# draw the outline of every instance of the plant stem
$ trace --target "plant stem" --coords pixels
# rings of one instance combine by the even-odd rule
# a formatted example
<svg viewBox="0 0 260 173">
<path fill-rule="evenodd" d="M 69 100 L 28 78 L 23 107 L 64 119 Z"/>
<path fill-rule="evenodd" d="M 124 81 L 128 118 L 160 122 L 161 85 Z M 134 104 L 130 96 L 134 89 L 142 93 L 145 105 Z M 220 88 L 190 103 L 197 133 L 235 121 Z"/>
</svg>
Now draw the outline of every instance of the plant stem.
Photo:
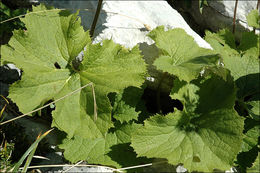
<svg viewBox="0 0 260 173">
<path fill-rule="evenodd" d="M 97 23 L 98 18 L 100 13 L 103 0 L 99 0 L 98 3 L 98 4 L 94 18 L 93 22 L 91 26 L 90 32 L 90 36 L 93 37 L 95 28 Z"/>
<path fill-rule="evenodd" d="M 233 35 L 235 33 L 236 19 L 236 14 L 237 8 L 238 0 L 236 0 L 235 5 L 234 11 L 233 22 Z"/>
</svg>

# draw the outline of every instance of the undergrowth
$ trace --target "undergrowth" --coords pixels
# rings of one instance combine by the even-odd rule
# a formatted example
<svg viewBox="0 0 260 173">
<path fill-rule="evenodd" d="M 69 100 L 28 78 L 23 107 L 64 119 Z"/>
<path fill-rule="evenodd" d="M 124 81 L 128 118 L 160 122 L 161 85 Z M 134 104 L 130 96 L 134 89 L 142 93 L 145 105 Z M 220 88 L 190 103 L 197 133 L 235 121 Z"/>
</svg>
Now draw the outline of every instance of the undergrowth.
<svg viewBox="0 0 260 173">
<path fill-rule="evenodd" d="M 51 127 L 67 135 L 60 140 L 58 147 L 64 151 L 63 155 L 68 161 L 75 163 L 84 160 L 91 164 L 98 164 L 113 167 L 117 171 L 124 167 L 143 164 L 153 162 L 153 158 L 166 160 L 168 164 L 177 166 L 181 164 L 191 172 L 196 171 L 210 172 L 214 170 L 227 170 L 235 166 L 242 171 L 259 169 L 259 99 L 259 36 L 252 32 L 244 32 L 239 44 L 236 43 L 233 33 L 225 29 L 216 33 L 206 32 L 205 40 L 212 46 L 213 50 L 199 47 L 192 37 L 181 28 L 166 30 L 162 25 L 154 29 L 147 35 L 154 41 L 160 53 L 153 63 L 157 70 L 173 77 L 172 86 L 169 93 L 160 90 L 160 81 L 156 91 L 149 88 L 145 81 L 149 75 L 138 45 L 129 50 L 111 40 L 105 40 L 101 43 L 93 44 L 89 32 L 84 30 L 77 12 L 73 15 L 70 11 L 51 8 L 41 5 L 36 7 L 21 20 L 25 25 L 26 29 L 14 30 L 13 35 L 8 44 L 1 47 L 1 64 L 13 63 L 22 70 L 21 79 L 10 85 L 8 98 L 12 100 L 23 114 L 19 117 L 32 116 L 47 117 Z M 38 144 L 50 131 L 40 135 L 14 166 L 14 170 L 18 170 L 23 162 L 27 160 L 22 170 L 27 170 Z M 1 147 L 1 162 L 11 167 L 10 153 L 14 148 L 12 142 L 7 143 L 3 137 Z M 259 26 L 254 22 L 256 15 L 254 11 L 248 18 L 250 24 L 254 27 Z M 9 121 L 1 122 L 1 128 Z"/>
</svg>

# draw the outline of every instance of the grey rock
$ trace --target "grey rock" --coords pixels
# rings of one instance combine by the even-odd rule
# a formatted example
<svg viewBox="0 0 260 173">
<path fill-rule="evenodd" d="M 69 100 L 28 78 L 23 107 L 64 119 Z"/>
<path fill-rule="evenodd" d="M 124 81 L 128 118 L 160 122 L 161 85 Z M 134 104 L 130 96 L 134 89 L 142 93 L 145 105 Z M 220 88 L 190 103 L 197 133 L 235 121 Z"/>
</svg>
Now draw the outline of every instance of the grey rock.
<svg viewBox="0 0 260 173">
<path fill-rule="evenodd" d="M 173 1 L 174 8 L 181 12 L 184 17 L 189 24 L 193 26 L 193 27 L 198 33 L 205 29 L 209 29 L 215 32 L 221 29 L 226 28 L 232 31 L 233 27 L 233 20 L 235 4 L 236 1 L 207 1 L 209 6 L 204 6 L 203 10 L 201 15 L 199 8 L 199 4 L 198 0 L 193 0 L 189 2 L 191 2 L 191 6 L 187 6 L 183 1 Z M 246 17 L 251 10 L 256 9 L 257 0 L 251 0 L 249 1 L 238 1 L 237 7 L 236 18 L 236 30 L 235 35 L 238 41 L 241 37 L 242 32 L 252 30 L 253 28 L 248 26 L 247 22 Z"/>
</svg>

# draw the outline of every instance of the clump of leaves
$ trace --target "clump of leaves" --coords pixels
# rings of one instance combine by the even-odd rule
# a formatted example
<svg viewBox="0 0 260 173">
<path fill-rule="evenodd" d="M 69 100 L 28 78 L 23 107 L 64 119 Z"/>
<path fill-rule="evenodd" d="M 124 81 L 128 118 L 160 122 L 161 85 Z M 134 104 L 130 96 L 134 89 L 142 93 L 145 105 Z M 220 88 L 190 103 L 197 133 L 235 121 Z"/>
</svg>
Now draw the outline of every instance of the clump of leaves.
<svg viewBox="0 0 260 173">
<path fill-rule="evenodd" d="M 181 163 L 190 171 L 212 171 L 216 168 L 223 170 L 230 169 L 234 164 L 235 159 L 245 141 L 243 131 L 247 132 L 250 145 L 244 145 L 245 149 L 250 149 L 251 144 L 255 145 L 255 141 L 250 140 L 254 132 L 244 129 L 244 115 L 234 109 L 236 102 L 243 103 L 251 119 L 256 114 L 255 101 L 259 101 L 255 94 L 259 91 L 254 88 L 253 81 L 258 73 L 254 64 L 260 62 L 255 57 L 259 44 L 251 41 L 257 38 L 251 34 L 246 35 L 237 50 L 233 38 L 228 34 L 208 34 L 206 38 L 216 50 L 202 49 L 195 43 L 194 39 L 181 29 L 176 29 L 165 31 L 163 27 L 158 27 L 147 35 L 154 40 L 156 45 L 160 50 L 160 54 L 154 63 L 158 70 L 174 75 L 173 86 L 170 96 L 181 101 L 183 105 L 183 111 L 177 110 L 166 115 L 157 114 L 138 124 L 138 119 L 146 119 L 136 110 L 143 91 L 140 87 L 143 83 L 146 75 L 146 66 L 137 46 L 129 50 L 109 40 L 104 40 L 102 44 L 92 44 L 89 34 L 83 30 L 77 13 L 72 14 L 68 11 L 58 10 L 49 10 L 44 6 L 33 7 L 33 13 L 22 19 L 28 31 L 16 30 L 8 45 L 1 47 L 3 63 L 11 62 L 23 70 L 22 79 L 11 85 L 9 97 L 18 105 L 21 112 L 28 112 L 42 105 L 50 100 L 56 100 L 89 83 L 93 83 L 95 90 L 98 118 L 94 118 L 95 112 L 92 88 L 84 88 L 79 92 L 56 103 L 55 109 L 52 113 L 52 126 L 68 134 L 59 147 L 64 150 L 64 157 L 73 163 L 84 159 L 91 163 L 101 164 L 118 167 L 129 166 L 146 162 L 148 158 L 166 158 L 170 164 L 177 165 Z M 78 55 L 83 52 L 83 61 L 76 61 Z M 234 61 L 239 68 L 232 65 L 231 60 L 233 56 L 238 61 Z M 110 93 L 115 93 L 114 97 L 107 98 Z"/>
<path fill-rule="evenodd" d="M 10 160 L 13 150 L 14 152 L 14 143 L 9 143 L 5 140 L 2 140 L 0 146 L 0 172 L 7 172 L 12 168 L 13 164 L 11 162 L 11 158 Z"/>
<path fill-rule="evenodd" d="M 133 135 L 131 144 L 139 156 L 163 158 L 168 159 L 169 163 L 176 165 L 181 162 L 189 171 L 212 171 L 215 167 L 223 170 L 228 169 L 232 166 L 235 157 L 239 151 L 242 142 L 243 120 L 235 111 L 234 108 L 236 91 L 233 79 L 227 71 L 220 66 L 217 65 L 219 61 L 219 57 L 211 50 L 199 48 L 192 38 L 186 34 L 183 30 L 179 29 L 172 30 L 165 32 L 162 26 L 149 33 L 151 38 L 155 40 L 157 47 L 161 49 L 163 53 L 154 63 L 157 68 L 176 76 L 171 94 L 172 98 L 181 100 L 184 107 L 182 112 L 178 110 L 165 116 L 157 115 L 146 120 L 143 127 L 138 129 Z M 215 69 L 218 73 L 212 73 Z M 224 75 L 218 75 L 221 71 Z"/>
<path fill-rule="evenodd" d="M 230 70 L 231 73 L 234 78 L 236 86 L 238 89 L 236 96 L 236 109 L 239 114 L 245 118 L 245 123 L 242 147 L 238 156 L 236 162 L 239 168 L 245 171 L 254 165 L 258 155 L 259 151 L 259 135 L 260 125 L 259 127 L 260 119 L 259 108 L 260 102 L 260 72 L 259 65 L 260 67 L 259 52 L 259 35 L 257 35 L 253 32 L 244 32 L 240 41 L 240 45 L 236 45 L 234 36 L 229 30 L 223 29 L 217 33 L 213 33 L 207 32 L 205 39 L 209 42 L 216 52 L 220 54 L 223 59 L 224 67 Z M 248 23 L 253 22 L 254 11 L 248 15 Z"/>
<path fill-rule="evenodd" d="M 40 12 L 28 15 L 22 19 L 28 31 L 18 30 L 14 30 L 14 35 L 9 42 L 7 46 L 3 46 L 1 50 L 3 57 L 1 61 L 5 63 L 12 62 L 23 71 L 22 78 L 11 86 L 9 96 L 18 106 L 21 112 L 28 112 L 40 106 L 49 100 L 55 100 L 91 82 L 94 84 L 98 116 L 97 120 L 94 119 L 93 96 L 91 88 L 86 88 L 75 94 L 55 104 L 55 109 L 52 113 L 53 120 L 51 125 L 67 133 L 67 138 L 60 147 L 65 149 L 65 157 L 74 162 L 78 160 L 86 159 L 90 162 L 95 163 L 120 166 L 106 155 L 111 150 L 110 147 L 117 144 L 130 142 L 130 134 L 137 128 L 135 124 L 130 124 L 124 125 L 114 133 L 109 133 L 108 129 L 114 126 L 111 117 L 112 108 L 107 95 L 111 92 L 123 92 L 123 89 L 129 86 L 140 87 L 144 81 L 146 74 L 146 66 L 140 54 L 140 50 L 137 46 L 129 50 L 115 43 L 111 40 L 106 40 L 101 44 L 92 44 L 88 30 L 86 33 L 80 25 L 81 21 L 77 14 L 79 13 L 71 14 L 69 11 L 55 10 L 46 11 L 46 6 L 41 5 L 33 8 L 33 12 Z M 74 64 L 75 60 L 82 50 L 84 54 L 83 60 L 77 65 Z M 117 133 L 121 134 L 122 129 L 127 131 L 126 134 L 118 137 Z M 79 147 L 82 153 L 78 152 Z M 73 145 L 78 147 L 69 147 Z"/>
</svg>

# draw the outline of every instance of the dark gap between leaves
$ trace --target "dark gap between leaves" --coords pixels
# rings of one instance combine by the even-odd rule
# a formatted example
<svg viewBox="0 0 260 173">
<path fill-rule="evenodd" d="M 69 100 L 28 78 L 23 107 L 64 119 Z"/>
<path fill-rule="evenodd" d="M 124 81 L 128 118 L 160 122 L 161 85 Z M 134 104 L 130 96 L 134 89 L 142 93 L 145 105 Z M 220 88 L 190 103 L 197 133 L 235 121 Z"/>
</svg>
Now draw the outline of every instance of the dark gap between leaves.
<svg viewBox="0 0 260 173">
<path fill-rule="evenodd" d="M 144 91 L 142 98 L 144 101 L 148 112 L 153 113 L 161 113 L 165 115 L 171 112 L 174 112 L 174 108 L 176 108 L 179 110 L 183 110 L 183 106 L 181 102 L 179 100 L 171 99 L 171 96 L 170 98 L 169 93 L 161 92 L 160 93 L 160 101 L 159 99 L 160 105 L 160 110 L 158 110 L 157 99 L 157 93 L 156 91 L 149 88 L 146 88 Z"/>
<path fill-rule="evenodd" d="M 50 124 L 52 123 L 52 111 L 54 111 L 56 107 L 54 103 L 53 106 L 54 107 L 49 106 L 41 110 L 40 109 L 41 113 L 40 118 L 46 121 Z M 54 101 L 55 100 L 48 100 L 48 101 L 43 104 L 46 105 Z"/>
</svg>

